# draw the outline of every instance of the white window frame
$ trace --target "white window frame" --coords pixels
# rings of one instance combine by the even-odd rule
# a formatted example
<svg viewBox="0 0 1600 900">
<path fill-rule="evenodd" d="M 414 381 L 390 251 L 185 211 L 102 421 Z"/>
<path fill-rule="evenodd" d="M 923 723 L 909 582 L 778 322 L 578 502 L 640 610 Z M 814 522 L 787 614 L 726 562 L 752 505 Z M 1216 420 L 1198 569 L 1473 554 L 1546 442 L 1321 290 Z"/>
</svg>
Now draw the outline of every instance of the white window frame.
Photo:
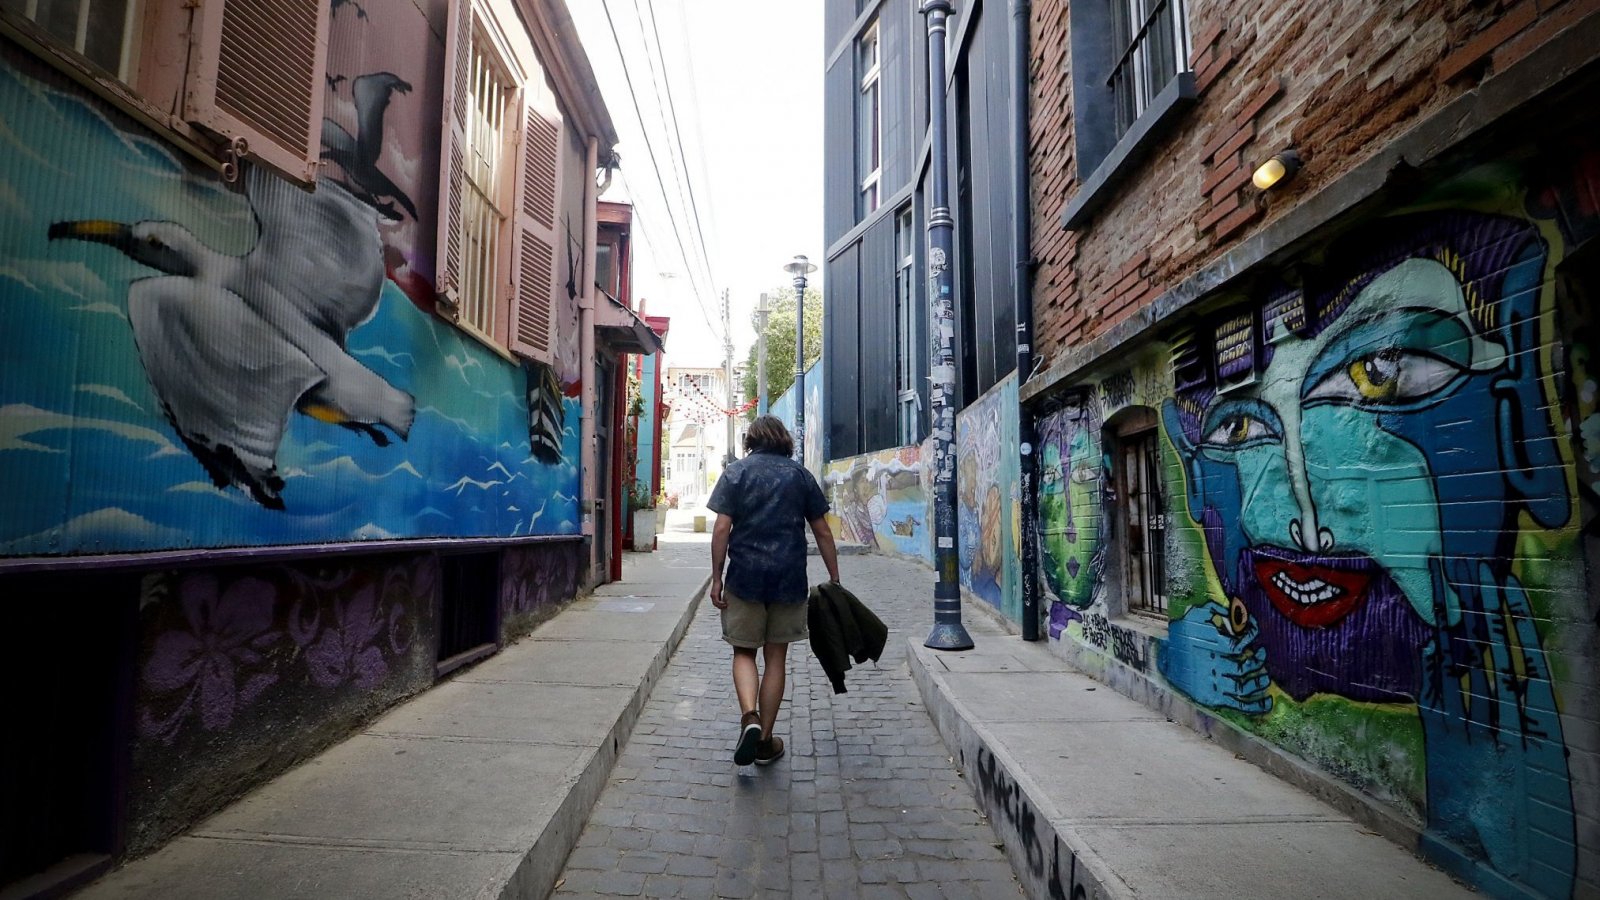
<svg viewBox="0 0 1600 900">
<path fill-rule="evenodd" d="M 513 361 L 519 356 L 549 364 L 554 363 L 564 291 L 556 268 L 566 249 L 559 236 L 563 213 L 563 180 L 568 152 L 563 114 L 548 83 L 534 43 L 511 0 L 449 0 L 440 159 L 437 283 L 441 314 L 495 352 Z M 496 79 L 504 108 L 497 122 L 493 103 L 479 103 Z"/>
<path fill-rule="evenodd" d="M 504 313 L 505 254 L 511 242 L 510 210 L 511 174 L 508 169 L 515 164 L 517 88 L 508 67 L 483 28 L 478 27 L 472 36 L 466 150 L 462 184 L 463 272 L 458 323 L 493 343 Z"/>
<path fill-rule="evenodd" d="M 874 112 L 870 117 L 870 133 L 858 135 L 858 155 L 867 147 L 868 158 L 861 160 L 862 172 L 859 193 L 862 217 L 871 214 L 879 207 L 881 200 L 882 124 L 883 112 L 880 24 L 875 18 L 857 42 L 856 57 L 860 66 L 867 47 L 871 48 L 870 60 L 863 68 L 859 83 L 857 98 L 857 122 L 867 120 L 866 104 L 874 103 Z"/>
<path fill-rule="evenodd" d="M 262 0 L 206 0 L 202 4 L 128 0 L 115 71 L 87 57 L 87 11 L 99 0 L 79 0 L 78 23 L 71 41 L 50 32 L 37 22 L 38 0 L 23 0 L 22 12 L 0 8 L 0 31 L 36 56 L 163 137 L 180 150 L 214 167 L 231 181 L 240 177 L 239 161 L 250 158 L 305 186 L 313 185 L 318 173 L 330 10 L 326 0 L 274 0 L 271 20 L 257 16 L 229 17 L 230 4 L 249 6 Z M 286 28 L 277 23 L 287 18 L 300 27 Z"/>
<path fill-rule="evenodd" d="M 896 251 L 898 256 L 895 280 L 897 376 L 897 423 L 898 441 L 902 446 L 918 442 L 918 424 L 921 402 L 917 386 L 917 337 L 915 269 L 915 221 L 912 207 L 908 204 L 896 213 Z"/>
</svg>

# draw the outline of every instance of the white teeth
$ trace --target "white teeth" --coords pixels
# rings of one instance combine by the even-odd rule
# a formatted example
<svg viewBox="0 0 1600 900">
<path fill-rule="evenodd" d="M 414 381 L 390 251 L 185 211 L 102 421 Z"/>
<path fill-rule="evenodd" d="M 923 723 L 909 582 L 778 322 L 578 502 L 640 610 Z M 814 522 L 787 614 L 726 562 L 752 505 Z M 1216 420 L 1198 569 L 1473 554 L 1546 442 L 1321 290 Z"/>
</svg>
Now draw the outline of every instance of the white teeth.
<svg viewBox="0 0 1600 900">
<path fill-rule="evenodd" d="M 1341 589 L 1323 580 L 1314 577 L 1304 582 L 1299 582 L 1290 577 L 1285 571 L 1279 571 L 1273 577 L 1273 583 L 1287 595 L 1301 605 L 1310 605 L 1328 601 L 1342 594 Z"/>
</svg>

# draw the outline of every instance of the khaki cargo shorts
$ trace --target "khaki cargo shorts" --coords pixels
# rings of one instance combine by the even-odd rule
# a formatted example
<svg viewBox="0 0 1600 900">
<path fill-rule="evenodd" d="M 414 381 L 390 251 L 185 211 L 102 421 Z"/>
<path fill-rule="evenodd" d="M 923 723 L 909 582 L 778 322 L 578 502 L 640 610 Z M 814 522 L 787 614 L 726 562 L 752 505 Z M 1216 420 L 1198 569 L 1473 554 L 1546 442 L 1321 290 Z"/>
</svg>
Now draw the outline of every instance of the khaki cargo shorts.
<svg viewBox="0 0 1600 900">
<path fill-rule="evenodd" d="M 728 607 L 720 611 L 724 639 L 733 646 L 748 649 L 759 649 L 766 643 L 789 643 L 808 639 L 807 602 L 767 604 L 740 599 L 724 586 L 723 595 Z"/>
</svg>

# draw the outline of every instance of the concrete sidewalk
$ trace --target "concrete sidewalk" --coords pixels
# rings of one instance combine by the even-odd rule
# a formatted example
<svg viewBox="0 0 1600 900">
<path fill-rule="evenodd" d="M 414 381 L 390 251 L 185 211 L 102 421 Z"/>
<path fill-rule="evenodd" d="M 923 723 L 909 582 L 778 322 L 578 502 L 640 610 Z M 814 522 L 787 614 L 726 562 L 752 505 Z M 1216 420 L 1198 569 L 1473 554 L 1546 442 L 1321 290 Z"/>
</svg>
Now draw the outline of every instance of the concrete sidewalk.
<svg viewBox="0 0 1600 900">
<path fill-rule="evenodd" d="M 928 650 L 915 635 L 909 640 L 911 672 L 948 748 L 956 757 L 1030 896 L 1088 898 L 1445 898 L 1475 896 L 1472 891 L 1318 799 L 1290 785 L 1183 726 L 1074 670 L 1042 645 L 1022 642 L 985 616 L 967 612 L 967 623 L 977 648 L 955 653 Z"/>
<path fill-rule="evenodd" d="M 707 535 L 668 533 L 654 554 L 627 554 L 622 582 L 601 587 L 498 654 L 392 710 L 361 732 L 263 786 L 149 857 L 137 860 L 88 887 L 79 897 L 256 898 L 543 897 L 552 887 L 653 687 L 687 628 L 708 579 Z"/>
</svg>

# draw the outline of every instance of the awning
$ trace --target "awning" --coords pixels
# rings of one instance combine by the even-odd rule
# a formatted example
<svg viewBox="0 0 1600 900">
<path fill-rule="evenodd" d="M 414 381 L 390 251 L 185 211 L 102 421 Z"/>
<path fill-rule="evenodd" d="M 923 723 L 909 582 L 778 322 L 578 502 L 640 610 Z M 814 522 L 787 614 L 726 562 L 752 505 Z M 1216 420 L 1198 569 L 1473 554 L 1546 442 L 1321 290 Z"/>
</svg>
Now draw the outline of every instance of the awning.
<svg viewBox="0 0 1600 900">
<path fill-rule="evenodd" d="M 594 319 L 597 339 L 616 351 L 648 355 L 662 351 L 665 347 L 660 336 L 639 316 L 605 291 L 600 290 L 603 301 L 596 304 Z"/>
</svg>

